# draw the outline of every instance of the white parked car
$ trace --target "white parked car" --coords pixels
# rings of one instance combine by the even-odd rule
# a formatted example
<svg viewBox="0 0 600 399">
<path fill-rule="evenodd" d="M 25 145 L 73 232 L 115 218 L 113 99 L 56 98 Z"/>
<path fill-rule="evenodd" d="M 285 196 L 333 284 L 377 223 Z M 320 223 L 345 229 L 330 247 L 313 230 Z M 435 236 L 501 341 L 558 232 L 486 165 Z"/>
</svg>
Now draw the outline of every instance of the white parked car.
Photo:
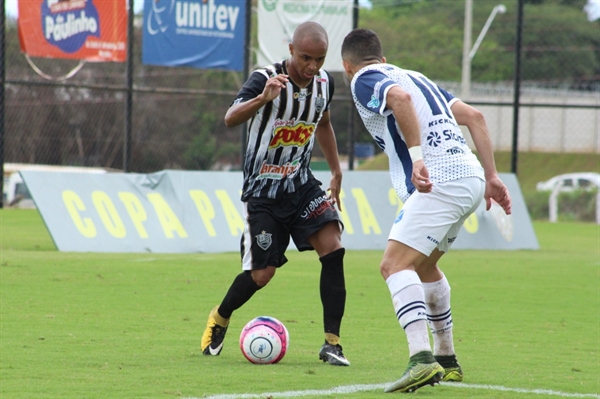
<svg viewBox="0 0 600 399">
<path fill-rule="evenodd" d="M 536 187 L 538 191 L 552 191 L 557 185 L 561 184 L 561 191 L 588 190 L 598 189 L 600 186 L 600 174 L 591 172 L 583 172 L 581 173 L 576 173 L 562 174 L 554 177 L 546 181 L 537 183 Z"/>
<path fill-rule="evenodd" d="M 3 204 L 6 206 L 24 208 L 34 208 L 35 204 L 19 172 L 27 170 L 42 171 L 68 172 L 105 173 L 118 170 L 98 167 L 64 166 L 58 165 L 25 164 L 17 163 L 4 163 Z"/>
</svg>

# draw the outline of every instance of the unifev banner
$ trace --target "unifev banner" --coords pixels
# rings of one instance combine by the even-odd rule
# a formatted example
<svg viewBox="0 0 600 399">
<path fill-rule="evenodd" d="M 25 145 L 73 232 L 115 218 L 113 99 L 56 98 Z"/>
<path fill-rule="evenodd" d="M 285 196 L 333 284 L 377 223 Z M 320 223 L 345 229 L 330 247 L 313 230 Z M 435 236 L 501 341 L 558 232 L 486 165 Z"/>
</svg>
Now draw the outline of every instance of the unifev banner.
<svg viewBox="0 0 600 399">
<path fill-rule="evenodd" d="M 304 22 L 311 21 L 321 24 L 327 30 L 329 41 L 329 48 L 323 68 L 328 71 L 332 72 L 336 71 L 341 72 L 343 69 L 340 51 L 344 38 L 353 28 L 353 14 L 354 0 L 258 0 L 258 43 L 257 62 L 260 67 L 284 60 L 290 56 L 288 45 L 291 41 L 293 33 L 297 26 Z"/>
<path fill-rule="evenodd" d="M 242 172 L 214 172 L 164 171 L 152 174 L 127 174 L 119 173 L 97 174 L 65 172 L 21 171 L 22 176 L 59 251 L 88 252 L 145 252 L 168 253 L 217 252 L 239 251 L 239 240 L 245 226 L 241 200 Z M 341 217 L 345 227 L 342 240 L 346 249 L 385 249 L 389 230 L 403 205 L 392 188 L 388 173 L 381 171 L 353 171 L 344 173 Z M 486 212 L 483 205 L 466 221 L 452 249 L 492 249 L 496 250 L 539 249 L 538 243 L 516 179 L 513 174 L 501 174 L 514 200 L 512 218 L 515 226 L 498 225 L 491 212 Z M 327 189 L 330 179 L 329 172 L 316 172 L 315 175 Z"/>
<path fill-rule="evenodd" d="M 100 62 L 105 61 L 124 62 L 126 58 L 127 14 L 127 0 L 20 0 L 18 4 L 18 32 L 22 52 L 34 57 L 77 59 Z"/>
<path fill-rule="evenodd" d="M 236 71 L 242 71 L 245 41 L 246 9 L 245 1 L 241 0 L 144 0 L 144 8 L 142 53 L 142 64 L 169 66 L 184 66 L 208 69 L 220 69 Z"/>
</svg>

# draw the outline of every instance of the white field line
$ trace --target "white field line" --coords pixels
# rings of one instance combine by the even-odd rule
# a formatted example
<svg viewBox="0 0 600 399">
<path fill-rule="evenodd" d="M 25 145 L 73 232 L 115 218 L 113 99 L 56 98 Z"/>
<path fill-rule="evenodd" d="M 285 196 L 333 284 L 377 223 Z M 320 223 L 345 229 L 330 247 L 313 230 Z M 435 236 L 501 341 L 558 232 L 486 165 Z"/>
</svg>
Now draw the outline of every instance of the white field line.
<svg viewBox="0 0 600 399">
<path fill-rule="evenodd" d="M 241 394 L 220 394 L 209 396 L 204 396 L 201 398 L 185 398 L 188 399 L 240 399 L 291 398 L 311 396 L 320 396 L 338 394 L 345 394 L 368 391 L 383 390 L 388 384 L 366 384 L 362 385 L 353 385 L 341 386 L 324 390 L 307 390 L 274 392 L 268 392 L 257 394 L 251 394 L 247 393 Z M 515 388 L 493 385 L 454 383 L 446 382 L 442 384 L 449 387 L 465 389 L 483 389 L 495 391 L 500 391 L 562 397 L 563 398 L 593 398 L 600 399 L 600 395 L 596 394 L 591 394 L 569 393 L 557 391 L 541 389 L 529 389 Z"/>
</svg>

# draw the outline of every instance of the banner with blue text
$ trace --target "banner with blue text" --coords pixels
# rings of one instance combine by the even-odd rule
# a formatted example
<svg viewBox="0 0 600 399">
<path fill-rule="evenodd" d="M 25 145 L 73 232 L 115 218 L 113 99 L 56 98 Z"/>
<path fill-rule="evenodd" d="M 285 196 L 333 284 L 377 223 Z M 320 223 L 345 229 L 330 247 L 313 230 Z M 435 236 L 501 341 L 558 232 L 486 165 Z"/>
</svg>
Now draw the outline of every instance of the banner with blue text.
<svg viewBox="0 0 600 399">
<path fill-rule="evenodd" d="M 168 253 L 219 252 L 239 251 L 240 237 L 244 229 L 243 205 L 240 199 L 242 172 L 202 172 L 169 170 L 150 174 L 130 174 L 118 173 L 96 174 L 69 172 L 25 171 L 20 172 L 59 251 L 84 252 L 145 252 Z M 344 173 L 341 218 L 345 228 L 342 239 L 345 248 L 353 250 L 375 249 L 383 250 L 386 245 L 389 231 L 401 208 L 402 204 L 391 185 L 388 173 L 381 171 L 353 171 Z M 535 249 L 539 247 L 517 180 L 513 174 L 500 174 L 510 190 L 514 202 L 512 220 L 514 224 L 498 222 L 493 211 L 485 211 L 485 203 L 466 221 L 452 249 L 492 249 L 496 250 Z M 329 172 L 314 172 L 327 189 L 330 179 Z"/>
</svg>

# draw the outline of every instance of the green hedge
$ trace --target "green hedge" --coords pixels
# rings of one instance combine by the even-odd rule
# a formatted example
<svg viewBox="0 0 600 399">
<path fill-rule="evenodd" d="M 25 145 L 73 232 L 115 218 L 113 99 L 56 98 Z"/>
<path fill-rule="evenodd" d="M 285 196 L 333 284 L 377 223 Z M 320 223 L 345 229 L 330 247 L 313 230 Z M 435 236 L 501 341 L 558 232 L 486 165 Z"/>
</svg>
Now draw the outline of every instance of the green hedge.
<svg viewBox="0 0 600 399">
<path fill-rule="evenodd" d="M 593 191 L 589 191 L 577 190 L 578 191 L 560 193 L 558 197 L 558 220 L 563 221 L 579 221 L 596 222 L 596 200 L 597 190 Z M 536 220 L 549 220 L 549 200 L 550 192 L 535 192 L 533 193 L 524 193 L 524 197 L 531 219 Z"/>
</svg>

